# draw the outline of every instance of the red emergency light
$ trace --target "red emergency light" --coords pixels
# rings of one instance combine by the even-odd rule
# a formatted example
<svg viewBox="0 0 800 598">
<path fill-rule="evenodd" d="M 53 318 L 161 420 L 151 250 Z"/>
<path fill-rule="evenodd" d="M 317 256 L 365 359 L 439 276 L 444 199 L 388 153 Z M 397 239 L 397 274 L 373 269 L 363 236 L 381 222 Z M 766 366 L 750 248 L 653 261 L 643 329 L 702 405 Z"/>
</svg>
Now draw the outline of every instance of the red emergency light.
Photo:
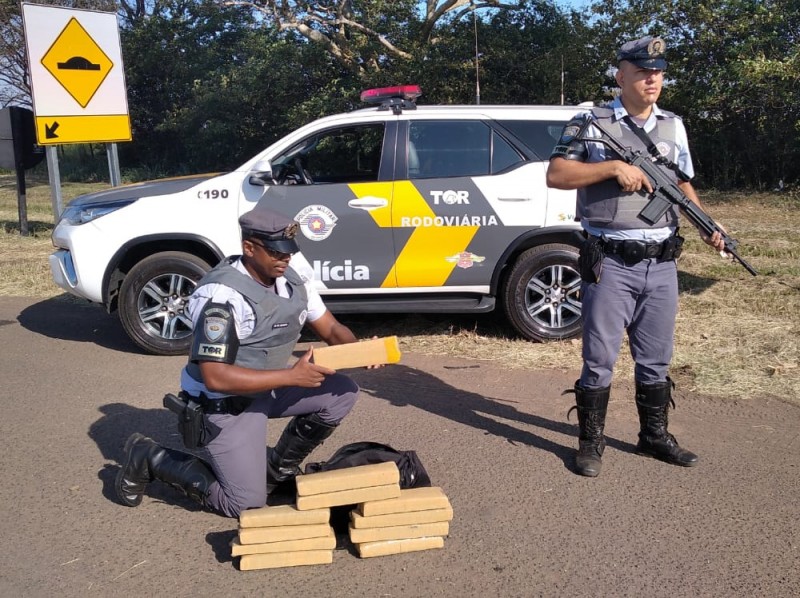
<svg viewBox="0 0 800 598">
<path fill-rule="evenodd" d="M 381 104 L 392 99 L 398 99 L 408 101 L 412 101 L 419 97 L 422 92 L 420 86 L 416 85 L 401 85 L 386 87 L 369 89 L 362 92 L 360 96 L 360 101 L 371 104 Z"/>
</svg>

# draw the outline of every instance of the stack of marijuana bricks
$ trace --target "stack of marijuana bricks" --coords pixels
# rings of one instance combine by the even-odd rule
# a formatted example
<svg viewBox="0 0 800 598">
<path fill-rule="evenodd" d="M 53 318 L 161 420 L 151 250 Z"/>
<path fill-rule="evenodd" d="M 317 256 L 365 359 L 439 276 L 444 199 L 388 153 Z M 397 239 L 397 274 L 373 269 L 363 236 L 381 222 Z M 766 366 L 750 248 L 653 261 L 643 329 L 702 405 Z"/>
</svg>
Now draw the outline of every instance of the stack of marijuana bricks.
<svg viewBox="0 0 800 598">
<path fill-rule="evenodd" d="M 363 558 L 438 548 L 443 546 L 444 538 L 449 532 L 449 522 L 454 515 L 448 499 L 440 487 L 417 488 L 401 490 L 399 484 L 399 472 L 394 461 L 376 464 L 340 469 L 297 477 L 297 509 L 357 505 L 350 513 L 349 535 L 359 554 Z"/>
<path fill-rule="evenodd" d="M 429 487 L 400 490 L 398 466 L 392 461 L 298 476 L 296 480 L 297 492 L 296 505 L 273 506 L 245 511 L 241 514 L 238 537 L 232 543 L 232 556 L 241 556 L 239 570 L 246 570 L 331 563 L 336 541 L 330 522 L 330 507 L 357 505 L 350 513 L 349 535 L 361 558 L 387 555 L 442 547 L 453 513 L 448 499 L 440 487 Z"/>
<path fill-rule="evenodd" d="M 240 514 L 238 536 L 232 543 L 232 557 L 241 556 L 239 570 L 248 570 L 332 563 L 336 539 L 330 523 L 330 509 L 324 508 L 304 511 L 300 511 L 293 505 L 263 507 L 244 511 Z"/>
<path fill-rule="evenodd" d="M 448 498 L 440 487 L 422 487 L 401 490 L 400 497 L 389 499 L 363 502 L 350 512 L 350 524 L 349 531 L 351 542 L 355 545 L 360 557 L 365 558 L 432 549 L 444 547 L 444 538 L 449 532 L 449 522 L 453 517 L 453 511 Z"/>
</svg>

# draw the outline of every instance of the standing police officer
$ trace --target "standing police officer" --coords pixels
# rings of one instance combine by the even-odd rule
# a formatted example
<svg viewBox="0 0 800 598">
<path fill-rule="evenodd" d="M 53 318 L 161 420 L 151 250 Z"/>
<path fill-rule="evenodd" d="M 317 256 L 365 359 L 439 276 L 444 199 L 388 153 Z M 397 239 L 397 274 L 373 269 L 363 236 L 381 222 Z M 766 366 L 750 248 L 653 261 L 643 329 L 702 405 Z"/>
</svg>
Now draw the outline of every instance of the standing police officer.
<svg viewBox="0 0 800 598">
<path fill-rule="evenodd" d="M 579 424 L 579 447 L 575 462 L 577 474 L 593 477 L 599 475 L 605 442 L 603 433 L 614 365 L 626 330 L 635 367 L 636 403 L 641 423 L 637 452 L 677 465 L 695 466 L 699 457 L 681 447 L 666 428 L 673 384 L 667 373 L 672 354 L 675 321 L 678 305 L 678 290 L 676 261 L 683 239 L 677 235 L 678 215 L 674 205 L 659 222 L 649 225 L 637 217 L 653 189 L 647 176 L 637 167 L 628 164 L 601 144 L 584 140 L 601 136 L 584 113 L 568 123 L 553 153 L 547 175 L 548 186 L 560 189 L 578 189 L 577 213 L 587 238 L 581 250 L 583 339 L 581 375 L 574 388 Z M 606 107 L 592 109 L 592 116 L 625 145 L 657 155 L 659 164 L 669 167 L 683 193 L 699 206 L 700 202 L 690 182 L 694 171 L 682 119 L 656 106 L 667 65 L 664 55 L 665 44 L 661 38 L 647 37 L 624 44 L 617 53 L 616 80 L 622 92 Z M 704 241 L 721 252 L 725 245 L 717 232 Z"/>
<path fill-rule="evenodd" d="M 146 484 L 157 478 L 182 490 L 192 499 L 227 516 L 236 517 L 245 509 L 265 506 L 268 493 L 278 484 L 299 474 L 301 461 L 331 434 L 355 404 L 359 387 L 349 378 L 312 362 L 312 348 L 289 369 L 286 364 L 306 322 L 322 340 L 332 345 L 357 342 L 355 335 L 328 311 L 310 281 L 311 275 L 303 278 L 289 264 L 291 255 L 299 250 L 295 240 L 298 224 L 260 204 L 239 219 L 242 235 L 242 255 L 225 259 L 202 278 L 187 305 L 194 325 L 193 342 L 189 360 L 180 377 L 184 396 L 188 396 L 203 409 L 200 421 L 208 462 L 186 453 L 165 448 L 140 434 L 133 434 L 125 444 L 125 461 L 116 479 L 116 490 L 121 503 L 133 507 L 140 504 Z M 293 416 L 274 448 L 266 449 L 267 422 L 270 418 Z"/>
</svg>

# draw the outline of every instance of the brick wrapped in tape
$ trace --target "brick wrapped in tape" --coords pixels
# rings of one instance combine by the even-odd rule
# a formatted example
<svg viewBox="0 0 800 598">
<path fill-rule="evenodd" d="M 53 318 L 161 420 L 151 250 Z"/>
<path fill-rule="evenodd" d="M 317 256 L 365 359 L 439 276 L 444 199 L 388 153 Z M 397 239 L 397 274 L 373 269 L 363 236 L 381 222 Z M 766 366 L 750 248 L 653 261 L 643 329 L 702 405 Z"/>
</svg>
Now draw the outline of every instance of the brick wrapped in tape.
<svg viewBox="0 0 800 598">
<path fill-rule="evenodd" d="M 401 354 L 396 336 L 367 340 L 351 343 L 314 348 L 313 359 L 314 363 L 334 370 L 395 363 L 400 362 Z"/>
<path fill-rule="evenodd" d="M 449 507 L 442 509 L 436 509 L 395 513 L 365 517 L 354 510 L 350 512 L 350 516 L 352 527 L 358 529 L 365 528 L 386 527 L 451 521 L 453 517 L 453 509 Z"/>
<path fill-rule="evenodd" d="M 282 505 L 278 506 L 267 506 L 243 511 L 239 516 L 239 528 L 256 527 L 267 527 L 329 523 L 330 519 L 330 509 L 323 509 L 300 511 L 293 505 Z"/>
<path fill-rule="evenodd" d="M 424 524 L 375 528 L 356 529 L 351 526 L 349 528 L 350 539 L 354 543 L 394 540 L 432 536 L 447 536 L 449 532 L 449 522 L 439 522 Z"/>
<path fill-rule="evenodd" d="M 307 496 L 333 492 L 393 484 L 399 484 L 400 476 L 396 463 L 391 462 L 373 464 L 320 472 L 298 476 L 296 482 L 298 496 Z"/>
<path fill-rule="evenodd" d="M 420 538 L 414 538 L 398 540 L 391 540 L 359 543 L 355 545 L 360 557 L 365 558 L 382 556 L 442 548 L 444 545 L 444 537 L 422 537 Z"/>
<path fill-rule="evenodd" d="M 399 497 L 382 501 L 366 502 L 358 506 L 358 512 L 365 517 L 393 513 L 446 508 L 450 508 L 451 506 L 448 498 L 440 487 L 422 487 L 418 488 L 403 489 Z"/>
<path fill-rule="evenodd" d="M 234 539 L 231 544 L 232 552 L 233 557 L 248 554 L 278 553 L 317 550 L 333 550 L 336 546 L 336 538 L 332 528 L 330 535 L 323 537 L 255 544 L 241 544 L 238 539 Z"/>
<path fill-rule="evenodd" d="M 328 564 L 332 563 L 333 559 L 333 550 L 311 550 L 311 551 L 265 554 L 251 554 L 241 556 L 239 566 L 240 570 L 253 570 L 307 565 Z"/>
<path fill-rule="evenodd" d="M 331 526 L 328 522 L 323 524 L 300 525 L 269 527 L 247 528 L 240 528 L 238 534 L 238 539 L 241 544 L 257 544 L 320 537 L 327 537 L 330 533 Z"/>
<path fill-rule="evenodd" d="M 398 483 L 392 484 L 347 490 L 307 496 L 298 496 L 296 500 L 297 508 L 300 510 L 349 505 L 354 505 L 361 502 L 373 500 L 380 500 L 399 496 L 400 492 L 400 487 Z"/>
</svg>

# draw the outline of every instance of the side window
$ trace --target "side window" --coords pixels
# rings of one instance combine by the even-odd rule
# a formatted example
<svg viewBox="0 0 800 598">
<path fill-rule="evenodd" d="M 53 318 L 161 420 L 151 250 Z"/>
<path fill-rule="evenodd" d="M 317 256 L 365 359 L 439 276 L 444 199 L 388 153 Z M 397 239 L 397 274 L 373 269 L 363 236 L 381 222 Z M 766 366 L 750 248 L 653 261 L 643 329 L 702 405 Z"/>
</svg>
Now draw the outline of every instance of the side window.
<svg viewBox="0 0 800 598">
<path fill-rule="evenodd" d="M 364 182 L 377 181 L 385 128 L 382 123 L 341 127 L 320 132 L 295 145 L 287 152 L 272 161 L 273 173 L 281 173 L 288 183 L 310 184 Z"/>
<path fill-rule="evenodd" d="M 488 175 L 491 171 L 491 149 L 492 131 L 485 123 L 477 121 L 423 121 L 409 122 L 408 162 L 409 168 L 409 178 L 435 178 Z"/>
<path fill-rule="evenodd" d="M 492 156 L 491 173 L 496 174 L 524 161 L 524 159 L 517 150 L 512 147 L 508 142 L 495 131 L 493 131 L 492 138 Z"/>
<path fill-rule="evenodd" d="M 553 149 L 560 137 L 566 121 L 552 121 L 510 120 L 498 122 L 510 131 L 529 148 L 534 151 L 539 158 L 544 161 L 549 159 Z"/>
</svg>

